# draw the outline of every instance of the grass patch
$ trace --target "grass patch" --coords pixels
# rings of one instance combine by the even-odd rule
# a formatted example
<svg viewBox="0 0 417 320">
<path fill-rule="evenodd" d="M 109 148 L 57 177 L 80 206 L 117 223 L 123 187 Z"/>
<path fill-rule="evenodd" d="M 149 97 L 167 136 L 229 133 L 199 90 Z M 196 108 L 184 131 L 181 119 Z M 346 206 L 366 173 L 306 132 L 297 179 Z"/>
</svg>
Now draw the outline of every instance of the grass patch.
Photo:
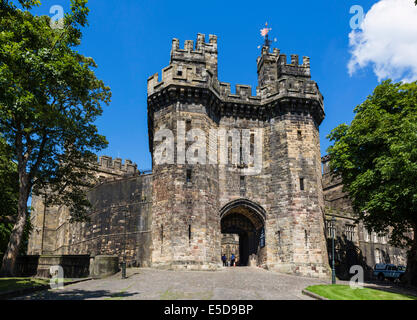
<svg viewBox="0 0 417 320">
<path fill-rule="evenodd" d="M 316 285 L 305 288 L 309 291 L 331 300 L 417 300 L 417 297 L 389 292 L 385 291 L 367 288 L 359 289 L 360 288 L 353 289 L 346 285 Z"/>
<path fill-rule="evenodd" d="M 49 284 L 49 280 L 45 279 L 27 278 L 0 278 L 0 292 L 4 292 L 13 291 L 21 289 L 30 288 L 40 286 L 47 284 Z"/>
<path fill-rule="evenodd" d="M 29 277 L 25 278 L 0 278 L 0 293 L 19 290 L 22 289 L 31 288 L 50 284 L 50 279 L 38 278 L 32 278 Z M 74 281 L 74 279 L 70 279 L 66 278 L 67 279 L 59 279 L 64 281 L 64 283 L 68 283 Z"/>
</svg>

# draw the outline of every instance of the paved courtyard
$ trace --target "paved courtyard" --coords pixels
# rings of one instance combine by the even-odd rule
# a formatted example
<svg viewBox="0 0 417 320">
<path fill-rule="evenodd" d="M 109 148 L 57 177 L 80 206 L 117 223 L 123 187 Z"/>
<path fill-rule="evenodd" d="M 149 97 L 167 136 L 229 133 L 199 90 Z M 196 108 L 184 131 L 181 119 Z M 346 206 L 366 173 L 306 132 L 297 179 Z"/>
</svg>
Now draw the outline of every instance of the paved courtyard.
<svg viewBox="0 0 417 320">
<path fill-rule="evenodd" d="M 60 300 L 64 299 L 79 300 L 101 299 L 108 300 L 190 300 L 194 299 L 203 300 L 304 300 L 312 299 L 302 294 L 301 290 L 310 285 L 325 283 L 321 280 L 307 278 L 281 274 L 257 268 L 226 268 L 220 271 L 213 272 L 205 271 L 168 271 L 149 269 L 127 269 L 128 279 L 121 280 L 120 273 L 112 277 L 100 280 L 92 280 L 68 286 L 61 290 L 52 290 L 40 292 L 27 296 L 17 299 L 39 299 Z"/>
</svg>

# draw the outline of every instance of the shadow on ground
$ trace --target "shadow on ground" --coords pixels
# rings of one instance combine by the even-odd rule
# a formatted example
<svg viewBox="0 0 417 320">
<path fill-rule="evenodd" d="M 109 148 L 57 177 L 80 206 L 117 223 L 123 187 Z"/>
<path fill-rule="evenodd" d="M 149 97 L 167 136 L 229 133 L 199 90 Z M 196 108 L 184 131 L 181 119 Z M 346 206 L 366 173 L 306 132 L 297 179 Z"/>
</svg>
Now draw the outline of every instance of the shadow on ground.
<svg viewBox="0 0 417 320">
<path fill-rule="evenodd" d="M 417 296 L 417 288 L 411 287 L 398 283 L 383 281 L 369 281 L 364 284 L 365 289 L 366 288 L 373 289 L 394 293 L 403 294 L 413 296 Z"/>
<path fill-rule="evenodd" d="M 74 289 L 70 291 L 51 290 L 40 292 L 31 296 L 23 297 L 17 299 L 30 300 L 85 300 L 89 299 L 110 300 L 115 300 L 122 299 L 139 294 L 138 292 L 130 293 L 125 292 L 121 292 L 117 293 L 106 290 L 100 290 L 90 291 L 78 289 Z"/>
</svg>

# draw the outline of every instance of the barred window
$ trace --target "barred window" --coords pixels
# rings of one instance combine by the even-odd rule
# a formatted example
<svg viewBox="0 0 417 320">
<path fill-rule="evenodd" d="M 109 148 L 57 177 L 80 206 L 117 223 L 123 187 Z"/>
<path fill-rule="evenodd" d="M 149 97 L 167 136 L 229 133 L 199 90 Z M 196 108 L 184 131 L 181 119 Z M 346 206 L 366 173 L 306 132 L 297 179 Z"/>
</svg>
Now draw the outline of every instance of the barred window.
<svg viewBox="0 0 417 320">
<path fill-rule="evenodd" d="M 365 227 L 363 229 L 363 237 L 365 242 L 369 242 L 370 240 L 370 234 L 369 230 Z"/>
<path fill-rule="evenodd" d="M 374 253 L 375 259 L 375 263 L 378 264 L 382 262 L 381 256 L 381 252 L 380 249 L 375 249 Z"/>
<path fill-rule="evenodd" d="M 382 234 L 378 235 L 378 237 L 379 243 L 384 244 L 388 243 L 387 242 L 387 238 L 386 235 Z"/>
<path fill-rule="evenodd" d="M 354 241 L 355 237 L 355 227 L 354 225 L 346 224 L 345 227 L 345 235 L 348 241 Z"/>
<path fill-rule="evenodd" d="M 336 235 L 335 230 L 335 226 L 332 220 L 328 220 L 326 221 L 327 237 L 330 238 L 331 238 Z"/>
</svg>

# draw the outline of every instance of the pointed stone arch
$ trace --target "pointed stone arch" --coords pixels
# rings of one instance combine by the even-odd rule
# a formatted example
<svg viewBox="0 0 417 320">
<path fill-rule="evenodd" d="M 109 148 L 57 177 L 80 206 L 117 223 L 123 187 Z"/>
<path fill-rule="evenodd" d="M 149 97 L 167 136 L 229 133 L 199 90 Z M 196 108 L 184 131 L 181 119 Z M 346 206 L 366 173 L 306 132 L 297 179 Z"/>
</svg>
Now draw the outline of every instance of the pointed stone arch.
<svg viewBox="0 0 417 320">
<path fill-rule="evenodd" d="M 222 234 L 239 234 L 239 247 L 240 265 L 248 265 L 251 256 L 257 256 L 260 243 L 260 239 L 265 230 L 266 212 L 262 206 L 248 199 L 242 198 L 231 201 L 220 209 L 221 230 Z"/>
</svg>

